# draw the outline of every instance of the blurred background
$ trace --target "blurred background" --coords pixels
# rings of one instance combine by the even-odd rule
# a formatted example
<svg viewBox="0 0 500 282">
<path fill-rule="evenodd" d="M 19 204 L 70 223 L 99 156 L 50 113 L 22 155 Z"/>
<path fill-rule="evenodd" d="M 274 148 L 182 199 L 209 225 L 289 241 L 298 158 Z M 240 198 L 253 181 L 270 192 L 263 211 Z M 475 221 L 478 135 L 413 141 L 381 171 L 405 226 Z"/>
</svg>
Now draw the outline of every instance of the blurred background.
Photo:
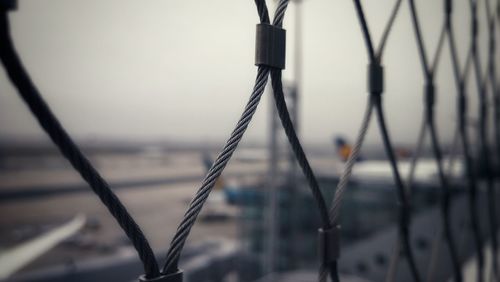
<svg viewBox="0 0 500 282">
<path fill-rule="evenodd" d="M 9 13 L 14 43 L 33 80 L 51 108 L 137 220 L 161 260 L 186 209 L 211 164 L 235 125 L 252 90 L 257 69 L 254 65 L 256 9 L 253 1 L 214 0 L 210 1 L 53 0 L 19 1 L 19 10 Z M 268 88 L 240 146 L 217 184 L 189 238 L 181 264 L 193 281 L 256 281 L 272 273 L 295 271 L 314 272 L 317 266 L 317 228 L 321 225 L 312 198 L 300 170 L 296 166 L 275 112 L 271 92 Z M 1 67 L 0 74 L 0 252 L 0 262 L 11 251 L 69 224 L 78 227 L 36 258 L 0 278 L 16 281 L 101 281 L 110 273 L 121 273 L 116 280 L 132 281 L 143 272 L 127 238 L 90 189 L 51 143 L 18 95 Z M 283 75 L 287 97 L 300 138 L 326 197 L 331 198 L 359 128 L 367 100 L 366 72 L 368 59 L 353 1 L 291 0 L 283 25 L 287 32 L 287 62 Z M 376 123 L 372 122 L 342 210 L 342 245 L 353 261 L 340 272 L 379 282 L 388 264 L 397 214 L 395 189 Z M 407 0 L 403 1 L 384 54 L 385 80 L 384 104 L 389 127 L 403 176 L 407 176 L 422 120 L 424 79 Z M 435 80 L 437 92 L 436 119 L 445 160 L 450 160 L 457 127 L 456 90 L 449 47 L 445 42 Z M 417 170 L 417 186 L 413 200 L 414 210 L 424 212 L 436 204 L 438 199 L 436 169 L 428 143 L 424 146 L 423 163 Z M 444 20 L 444 1 L 416 1 L 428 55 L 433 57 Z M 463 69 L 470 44 L 470 12 L 468 0 L 455 0 L 453 18 L 459 58 Z M 388 0 L 362 2 L 374 41 L 378 43 L 394 3 Z M 474 151 L 477 146 L 478 97 L 475 79 L 471 71 L 468 86 L 470 130 Z M 488 38 L 484 1 L 479 1 L 479 51 L 482 65 L 487 66 Z M 375 262 L 359 262 L 359 241 L 386 249 L 386 254 L 377 253 Z M 463 182 L 463 164 L 458 156 L 454 166 L 446 167 L 454 183 Z M 382 246 L 369 240 L 375 235 L 389 232 Z M 278 2 L 268 1 L 271 12 Z M 404 267 L 398 281 L 405 281 Z M 457 184 L 456 194 L 464 193 Z M 371 270 L 371 263 L 381 270 Z"/>
</svg>

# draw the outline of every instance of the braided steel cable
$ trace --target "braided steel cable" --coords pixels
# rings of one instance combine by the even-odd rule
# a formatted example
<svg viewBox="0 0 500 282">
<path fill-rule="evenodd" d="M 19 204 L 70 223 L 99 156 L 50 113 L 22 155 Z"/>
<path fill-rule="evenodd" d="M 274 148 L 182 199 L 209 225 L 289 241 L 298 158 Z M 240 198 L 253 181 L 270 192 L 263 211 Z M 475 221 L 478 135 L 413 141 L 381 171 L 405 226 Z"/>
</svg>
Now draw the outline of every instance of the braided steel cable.
<svg viewBox="0 0 500 282">
<path fill-rule="evenodd" d="M 496 168 L 497 170 L 500 169 L 500 88 L 497 82 L 496 63 L 496 47 L 497 49 L 496 31 L 497 31 L 495 23 L 496 13 L 491 11 L 491 5 L 488 0 L 485 3 L 485 7 L 488 20 L 488 38 L 489 42 L 488 59 L 489 64 L 488 68 L 488 72 L 489 80 L 491 84 L 491 89 L 493 93 L 494 111 L 494 122 L 497 159 Z M 498 7 L 497 13 L 500 15 L 500 1 L 497 1 Z"/>
<path fill-rule="evenodd" d="M 489 228 L 492 246 L 492 250 L 493 272 L 496 280 L 498 277 L 498 263 L 497 258 L 498 254 L 497 227 L 497 223 L 495 203 L 495 190 L 493 180 L 493 175 L 491 169 L 490 151 L 487 138 L 488 134 L 488 112 L 486 86 L 487 75 L 483 78 L 478 46 L 477 48 L 477 40 L 479 29 L 479 25 L 477 13 L 478 0 L 470 0 L 471 8 L 471 15 L 473 24 L 471 40 L 472 56 L 478 94 L 479 94 L 479 138 L 481 146 L 480 157 L 482 164 L 479 168 L 484 169 L 486 180 L 488 200 L 488 213 L 490 228 Z"/>
<path fill-rule="evenodd" d="M 415 261 L 410 241 L 409 227 L 411 216 L 411 209 L 408 195 L 405 191 L 404 185 L 397 166 L 397 161 L 393 151 L 393 146 L 392 146 L 384 115 L 381 95 L 375 96 L 375 109 L 379 123 L 379 127 L 386 153 L 392 168 L 394 178 L 397 190 L 399 202 L 398 201 L 399 209 L 399 226 L 398 230 L 401 237 L 401 241 L 403 249 L 406 254 L 411 273 L 414 281 L 421 281 L 420 276 Z"/>
<path fill-rule="evenodd" d="M 427 124 L 425 116 L 424 116 L 421 122 L 416 149 L 412 157 L 406 183 L 406 187 L 405 191 L 411 198 L 411 194 L 413 187 L 415 178 L 415 174 L 419 159 L 422 153 L 423 149 L 424 142 L 427 131 Z M 394 281 L 396 276 L 397 266 L 399 262 L 401 253 L 400 254 L 400 250 L 401 244 L 399 239 L 393 250 L 386 275 L 385 281 L 390 282 Z"/>
<path fill-rule="evenodd" d="M 324 230 L 329 230 L 332 226 L 329 219 L 326 203 L 320 189 L 316 178 L 304 152 L 296 133 L 286 103 L 284 96 L 282 82 L 282 71 L 279 69 L 272 69 L 271 72 L 272 85 L 275 103 L 277 110 L 280 119 L 286 135 L 299 164 L 306 178 L 309 187 L 314 197 L 319 210 L 322 221 L 322 226 Z M 334 282 L 339 280 L 336 261 L 329 265 L 321 264 L 320 269 L 320 273 L 330 273 L 331 278 Z M 259 15 L 265 15 L 260 18 L 266 20 L 265 13 L 262 12 L 266 6 L 259 3 L 264 1 L 256 1 L 259 11 Z M 283 13 L 280 13 L 275 19 L 273 24 L 281 27 L 282 23 Z M 280 5 L 276 11 L 284 10 L 287 6 Z M 326 275 L 319 279 L 322 281 L 326 280 Z"/>
<path fill-rule="evenodd" d="M 460 139 L 458 131 L 458 128 L 456 128 L 454 134 L 452 145 L 450 152 L 450 156 L 447 163 L 447 173 L 449 178 L 453 178 L 453 171 L 456 161 L 458 153 L 459 147 Z"/>
<path fill-rule="evenodd" d="M 162 271 L 165 274 L 174 273 L 178 271 L 178 263 L 181 251 L 192 227 L 204 203 L 208 197 L 210 192 L 230 159 L 249 124 L 256 110 L 268 80 L 269 71 L 269 67 L 259 67 L 255 85 L 253 91 L 242 115 L 230 137 L 223 149 L 214 162 L 208 172 L 200 188 L 191 202 L 171 242 L 166 261 Z"/>
<path fill-rule="evenodd" d="M 338 225 L 339 219 L 340 209 L 344 194 L 351 176 L 353 167 L 357 160 L 370 123 L 374 106 L 372 96 L 370 96 L 365 110 L 363 120 L 352 151 L 349 156 L 336 188 L 329 214 L 329 218 L 332 226 Z M 383 32 L 376 54 L 371 40 L 365 40 L 371 61 L 377 57 L 380 61 L 385 47 L 391 31 L 402 1 L 398 0 L 393 7 L 391 14 Z M 362 31 L 365 37 L 365 39 L 370 37 L 369 29 L 362 11 L 361 2 L 355 1 L 356 9 L 358 17 L 361 22 Z M 324 282 L 328 273 L 326 267 L 320 270 L 320 281 Z"/>
<path fill-rule="evenodd" d="M 329 230 L 332 226 L 329 219 L 327 207 L 318 185 L 317 180 L 308 162 L 304 152 L 297 137 L 286 106 L 286 102 L 284 98 L 281 79 L 281 70 L 272 70 L 271 74 L 273 90 L 277 111 L 288 139 L 291 145 L 300 167 L 301 167 L 314 197 L 319 208 L 320 214 L 322 221 L 322 226 L 324 230 Z M 320 266 L 320 274 L 319 281 L 326 281 L 326 278 L 330 272 L 333 281 L 338 281 L 337 267 L 335 262 L 331 265 L 325 265 L 323 261 Z"/>
<path fill-rule="evenodd" d="M 256 80 L 254 88 L 246 107 L 240 119 L 230 137 L 221 152 L 213 163 L 196 195 L 191 202 L 171 242 L 167 255 L 166 261 L 162 270 L 163 274 L 177 273 L 178 269 L 178 264 L 181 252 L 186 240 L 195 221 L 211 191 L 214 186 L 216 181 L 223 171 L 237 147 L 243 136 L 256 110 L 266 86 L 271 68 L 264 66 L 259 66 Z M 281 26 L 286 9 L 288 5 L 289 0 L 281 0 L 276 10 L 273 25 Z M 264 0 L 258 0 L 256 3 L 261 22 L 268 23 L 268 12 Z"/>
<path fill-rule="evenodd" d="M 458 124 L 458 132 L 462 147 L 464 158 L 466 172 L 469 208 L 469 216 L 471 221 L 471 225 L 477 256 L 477 275 L 476 280 L 479 282 L 483 281 L 484 258 L 483 249 L 483 242 L 480 229 L 479 222 L 477 200 L 477 182 L 474 170 L 474 162 L 470 150 L 470 144 L 466 120 L 468 112 L 468 102 L 466 92 L 466 79 L 470 70 L 471 58 L 471 51 L 468 52 L 463 73 L 461 70 L 455 38 L 452 17 L 452 0 L 446 0 L 446 9 L 445 14 L 447 35 L 450 51 L 452 63 L 452 67 L 457 87 L 457 102 Z"/>
<path fill-rule="evenodd" d="M 494 109 L 494 113 L 496 116 L 494 123 L 496 138 L 495 137 L 496 143 L 497 157 L 496 170 L 500 169 L 500 99 L 499 86 L 497 85 L 496 68 L 496 40 L 495 15 L 492 13 L 489 1 L 485 1 L 485 8 L 487 17 L 489 46 L 488 53 L 488 71 L 487 80 L 491 83 L 490 86 L 493 93 Z M 497 227 L 496 210 L 493 197 L 489 197 L 489 212 L 491 216 L 489 217 L 490 221 L 490 230 L 492 230 L 492 251 L 493 273 L 496 281 L 500 280 L 500 274 L 498 271 L 498 254 Z M 490 174 L 490 181 L 492 181 L 494 176 Z M 491 191 L 493 195 L 496 191 Z M 490 169 L 490 173 L 491 174 L 491 167 Z"/>
<path fill-rule="evenodd" d="M 113 216 L 132 243 L 136 250 L 142 262 L 147 277 L 155 277 L 159 275 L 159 269 L 153 252 L 141 229 L 133 219 L 125 207 L 111 189 L 108 184 L 90 162 L 83 154 L 53 113 L 50 108 L 44 100 L 25 69 L 16 51 L 10 35 L 8 18 L 6 10 L 0 8 L 0 51 L 0 58 L 6 70 L 8 77 L 41 126 L 66 159 L 70 162 L 73 167 L 88 184 Z"/>
<path fill-rule="evenodd" d="M 357 160 L 368 129 L 371 120 L 373 109 L 373 101 L 370 97 L 365 109 L 363 118 L 361 126 L 351 153 L 346 163 L 343 171 L 339 179 L 339 182 L 335 190 L 335 194 L 332 202 L 329 214 L 330 220 L 334 226 L 339 223 L 339 219 L 340 209 L 343 198 L 344 193 L 351 176 L 353 167 Z"/>
<path fill-rule="evenodd" d="M 449 184 L 444 172 L 441 150 L 435 124 L 435 114 L 434 116 L 435 100 L 434 76 L 443 45 L 446 28 L 446 23 L 442 27 L 435 56 L 433 61 L 432 68 L 429 65 L 424 44 L 419 21 L 414 0 L 409 0 L 410 12 L 417 42 L 426 85 L 424 94 L 425 114 L 425 121 L 430 132 L 431 142 L 435 160 L 437 165 L 438 175 L 441 187 L 441 215 L 443 222 L 443 229 L 444 235 L 450 254 L 455 281 L 459 282 L 463 281 L 462 273 L 455 241 L 451 232 L 451 220 L 450 209 L 451 193 Z"/>
<path fill-rule="evenodd" d="M 118 222 L 134 245 L 144 265 L 147 279 L 177 272 L 180 255 L 195 221 L 217 180 L 226 167 L 243 136 L 259 104 L 270 75 L 271 77 L 275 104 L 286 135 L 319 208 L 323 229 L 329 229 L 338 224 L 342 200 L 369 126 L 375 109 L 384 147 L 391 166 L 398 196 L 399 216 L 398 228 L 400 245 L 407 256 L 413 280 L 420 281 L 410 242 L 410 193 L 427 128 L 430 133 L 432 146 L 438 169 L 438 175 L 442 188 L 441 207 L 445 236 L 451 256 L 456 281 L 462 281 L 457 254 L 450 231 L 450 219 L 449 208 L 451 197 L 448 179 L 444 172 L 443 159 L 435 123 L 434 106 L 434 93 L 426 92 L 426 109 L 417 145 L 417 150 L 413 157 L 407 183 L 403 183 L 385 120 L 382 99 L 383 90 L 377 91 L 371 90 L 361 126 L 354 146 L 340 178 L 329 211 L 322 195 L 316 178 L 298 138 L 289 114 L 283 92 L 282 71 L 268 66 L 259 66 L 253 91 L 237 124 L 230 137 L 207 174 L 186 212 L 171 242 L 164 267 L 160 271 L 148 242 L 138 226 L 106 182 L 81 152 L 49 108 L 30 79 L 14 49 L 8 29 L 7 15 L 2 9 L 0 17 L 0 38 L 2 42 L 0 49 L 0 58 L 5 66 L 9 77 L 43 128 L 62 153 L 88 183 Z M 447 12 L 447 18 L 440 35 L 437 52 L 431 65 L 427 60 L 415 7 L 414 0 L 409 0 L 420 55 L 427 85 L 433 88 L 433 79 L 445 38 L 449 38 L 454 73 L 458 87 L 459 134 L 464 150 L 469 191 L 469 205 L 473 232 L 478 255 L 478 281 L 483 281 L 482 272 L 484 263 L 476 200 L 477 195 L 476 178 L 465 123 L 467 112 L 466 81 L 471 68 L 475 73 L 480 101 L 480 125 L 481 155 L 484 161 L 488 187 L 488 204 L 495 277 L 499 278 L 497 269 L 496 214 L 494 203 L 493 177 L 489 153 L 487 123 L 488 110 L 486 106 L 487 84 L 490 83 L 497 102 L 496 110 L 500 113 L 500 98 L 495 72 L 495 19 L 500 17 L 500 5 L 497 0 L 497 13 L 492 16 L 487 2 L 488 26 L 490 44 L 488 74 L 483 77 L 477 49 L 477 1 L 471 0 L 473 34 L 464 72 L 460 71 L 450 16 L 452 11 Z M 396 0 L 378 48 L 374 47 L 360 0 L 354 0 L 371 64 L 380 67 L 384 48 L 403 0 Z M 329 274 L 334 282 L 339 280 L 336 261 L 327 265 L 321 265 L 319 280 L 326 281 Z M 281 27 L 289 0 L 280 0 L 272 25 Z M 261 23 L 270 23 L 269 14 L 265 0 L 255 0 Z M 398 251 L 394 256 L 396 264 L 399 257 Z M 500 125 L 495 133 L 500 136 Z M 497 145 L 500 154 L 500 140 Z M 444 0 L 451 5 L 452 0 Z"/>
<path fill-rule="evenodd" d="M 283 92 L 282 83 L 282 74 L 280 69 L 273 69 L 271 72 L 272 85 L 277 111 L 290 144 L 291 144 L 293 151 L 310 187 L 312 193 L 317 203 L 322 221 L 323 228 L 330 229 L 332 226 L 329 219 L 327 206 L 320 189 L 316 178 L 312 170 L 298 138 L 289 114 Z"/>
<path fill-rule="evenodd" d="M 405 187 L 401 178 L 391 142 L 383 113 L 382 96 L 383 90 L 375 89 L 371 89 L 370 94 L 373 100 L 374 106 L 377 116 L 380 131 L 384 147 L 390 163 L 397 191 L 398 199 L 399 213 L 398 230 L 403 248 L 407 256 L 411 274 L 414 281 L 421 281 L 420 276 L 415 261 L 410 242 L 410 238 L 409 229 L 411 209 L 408 195 L 405 191 Z M 360 0 L 354 0 L 357 15 L 360 23 L 371 64 L 380 67 L 382 53 L 375 53 L 372 41 Z M 393 9 L 393 14 L 399 12 L 400 1 L 396 1 L 396 9 Z M 394 22 L 395 16 L 391 16 L 388 29 L 392 27 Z"/>
<path fill-rule="evenodd" d="M 416 148 L 411 160 L 410 167 L 407 180 L 407 192 L 411 195 L 413 184 L 414 186 L 415 174 L 419 159 L 422 153 L 423 149 L 424 141 L 426 136 L 427 130 L 427 124 L 425 116 L 422 119 L 417 143 Z"/>
<path fill-rule="evenodd" d="M 338 223 L 339 212 L 344 193 L 352 173 L 352 169 L 358 157 L 360 151 L 370 123 L 373 109 L 373 102 L 372 97 L 369 97 L 360 129 L 358 133 L 354 147 L 347 161 L 335 191 L 330 210 L 329 215 L 332 225 L 337 225 Z M 398 13 L 402 1 L 398 0 L 393 7 L 388 23 L 386 24 L 380 44 L 377 50 L 377 54 L 376 56 L 371 40 L 365 40 L 371 60 L 377 60 L 374 58 L 381 58 L 387 41 L 395 19 Z M 359 1 L 355 1 L 356 9 L 358 13 L 358 17 L 361 22 L 362 29 L 365 39 L 370 37 L 367 23 L 362 11 L 362 7 Z"/>
</svg>

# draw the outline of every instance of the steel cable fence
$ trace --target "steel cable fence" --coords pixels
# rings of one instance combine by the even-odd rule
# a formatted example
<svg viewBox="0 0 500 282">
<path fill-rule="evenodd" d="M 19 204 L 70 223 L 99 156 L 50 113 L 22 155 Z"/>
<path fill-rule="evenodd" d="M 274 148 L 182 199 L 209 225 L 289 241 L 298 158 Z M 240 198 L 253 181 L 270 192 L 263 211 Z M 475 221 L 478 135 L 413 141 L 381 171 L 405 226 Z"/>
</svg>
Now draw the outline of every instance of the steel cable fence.
<svg viewBox="0 0 500 282">
<path fill-rule="evenodd" d="M 415 172 L 427 130 L 430 136 L 433 154 L 436 163 L 439 183 L 441 187 L 440 202 L 444 238 L 450 253 L 455 281 L 463 281 L 461 265 L 455 240 L 450 227 L 452 197 L 449 176 L 445 173 L 443 156 L 435 120 L 435 74 L 447 42 L 451 54 L 452 68 L 457 89 L 457 105 L 458 133 L 465 163 L 471 227 L 476 248 L 478 269 L 477 281 L 484 281 L 484 267 L 483 240 L 478 223 L 477 197 L 479 176 L 475 165 L 480 164 L 486 180 L 488 199 L 488 211 L 493 259 L 493 272 L 495 279 L 499 279 L 497 255 L 498 249 L 494 178 L 500 159 L 500 93 L 496 75 L 496 39 L 500 24 L 500 1 L 496 1 L 496 13 L 488 0 L 483 0 L 487 19 L 488 59 L 486 69 L 482 68 L 478 46 L 478 1 L 470 0 L 471 28 L 471 40 L 465 66 L 460 65 L 452 19 L 453 12 L 452 0 L 444 0 L 444 21 L 441 27 L 436 51 L 430 62 L 427 56 L 417 11 L 414 0 L 408 0 L 413 27 L 424 77 L 424 115 L 417 145 L 417 151 L 413 157 L 408 181 L 403 181 L 387 126 L 383 104 L 384 80 L 384 70 L 382 60 L 386 44 L 397 17 L 401 10 L 402 0 L 395 1 L 378 46 L 375 48 L 361 0 L 353 0 L 368 55 L 368 102 L 355 144 L 342 173 L 329 209 L 293 125 L 283 93 L 282 72 L 284 66 L 274 65 L 276 61 L 284 61 L 284 50 L 278 53 L 274 48 L 285 44 L 283 22 L 289 0 L 279 0 L 272 23 L 265 0 L 255 0 L 259 18 L 262 38 L 258 37 L 257 52 L 264 52 L 268 61 L 256 62 L 258 68 L 254 87 L 246 106 L 235 128 L 204 179 L 178 227 L 172 240 L 162 269 L 160 270 L 149 243 L 138 226 L 106 182 L 79 149 L 46 104 L 25 70 L 15 50 L 10 35 L 7 11 L 15 8 L 15 1 L 2 0 L 0 4 L 0 57 L 10 79 L 46 133 L 99 197 L 134 245 L 144 266 L 145 275 L 141 277 L 141 281 L 182 281 L 182 271 L 179 267 L 179 260 L 187 238 L 212 189 L 236 150 L 256 111 L 270 76 L 277 112 L 296 158 L 316 202 L 322 221 L 319 232 L 323 250 L 321 254 L 318 280 L 324 282 L 330 276 L 333 281 L 339 281 L 337 266 L 339 258 L 339 213 L 345 191 L 361 149 L 374 111 L 377 119 L 383 145 L 390 164 L 398 198 L 398 227 L 399 241 L 396 249 L 402 248 L 414 281 L 421 281 L 421 274 L 415 261 L 411 241 L 411 195 Z M 474 72 L 479 100 L 480 124 L 479 128 L 480 152 L 478 161 L 473 156 L 466 121 L 469 109 L 467 88 L 469 74 Z M 488 86 L 493 96 L 495 119 L 493 126 L 496 137 L 496 168 L 489 139 Z M 397 250 L 392 258 L 387 277 L 391 282 L 401 254 Z"/>
</svg>

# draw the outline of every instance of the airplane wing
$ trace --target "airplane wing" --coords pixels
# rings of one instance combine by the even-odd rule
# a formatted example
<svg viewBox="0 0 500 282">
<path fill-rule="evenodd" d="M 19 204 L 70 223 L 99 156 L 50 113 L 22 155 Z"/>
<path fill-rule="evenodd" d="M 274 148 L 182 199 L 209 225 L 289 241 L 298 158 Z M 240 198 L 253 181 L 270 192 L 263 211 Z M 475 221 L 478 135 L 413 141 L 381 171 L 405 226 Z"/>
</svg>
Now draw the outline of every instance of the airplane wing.
<svg viewBox="0 0 500 282">
<path fill-rule="evenodd" d="M 84 225 L 86 221 L 86 217 L 83 215 L 78 215 L 69 221 L 39 236 L 4 252 L 0 253 L 0 280 L 3 280 L 9 277 L 22 268 L 66 239 L 77 233 Z"/>
</svg>

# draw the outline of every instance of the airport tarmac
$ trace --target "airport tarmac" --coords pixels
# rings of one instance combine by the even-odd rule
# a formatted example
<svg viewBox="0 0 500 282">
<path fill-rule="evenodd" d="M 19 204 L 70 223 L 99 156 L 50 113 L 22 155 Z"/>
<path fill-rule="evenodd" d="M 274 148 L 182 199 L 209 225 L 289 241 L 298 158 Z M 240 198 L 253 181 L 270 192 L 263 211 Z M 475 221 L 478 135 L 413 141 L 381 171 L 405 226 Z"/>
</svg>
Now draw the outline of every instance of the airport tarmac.
<svg viewBox="0 0 500 282">
<path fill-rule="evenodd" d="M 0 170 L 0 194 L 13 192 L 20 193 L 41 190 L 59 189 L 57 193 L 9 199 L 0 201 L 0 249 L 7 249 L 42 233 L 70 219 L 77 214 L 85 214 L 89 222 L 88 227 L 76 236 L 53 249 L 29 265 L 24 271 L 110 254 L 129 244 L 128 240 L 106 209 L 79 176 L 64 160 L 56 157 L 51 166 L 32 167 L 17 169 Z M 166 250 L 171 239 L 190 201 L 196 192 L 205 174 L 205 170 L 199 152 L 185 152 L 153 157 L 149 155 L 118 155 L 95 157 L 91 160 L 114 189 L 114 183 L 129 189 L 115 189 L 116 193 L 143 230 L 154 250 Z M 237 218 L 230 217 L 215 221 L 198 221 L 192 229 L 187 245 L 215 238 L 237 240 L 239 235 Z M 247 162 L 232 160 L 223 175 L 227 184 L 231 185 L 256 183 L 264 179 L 267 169 L 267 161 L 257 161 Z M 317 159 L 313 164 L 326 170 L 333 167 L 333 160 L 325 160 Z M 127 182 L 134 184 L 126 186 Z"/>
</svg>

